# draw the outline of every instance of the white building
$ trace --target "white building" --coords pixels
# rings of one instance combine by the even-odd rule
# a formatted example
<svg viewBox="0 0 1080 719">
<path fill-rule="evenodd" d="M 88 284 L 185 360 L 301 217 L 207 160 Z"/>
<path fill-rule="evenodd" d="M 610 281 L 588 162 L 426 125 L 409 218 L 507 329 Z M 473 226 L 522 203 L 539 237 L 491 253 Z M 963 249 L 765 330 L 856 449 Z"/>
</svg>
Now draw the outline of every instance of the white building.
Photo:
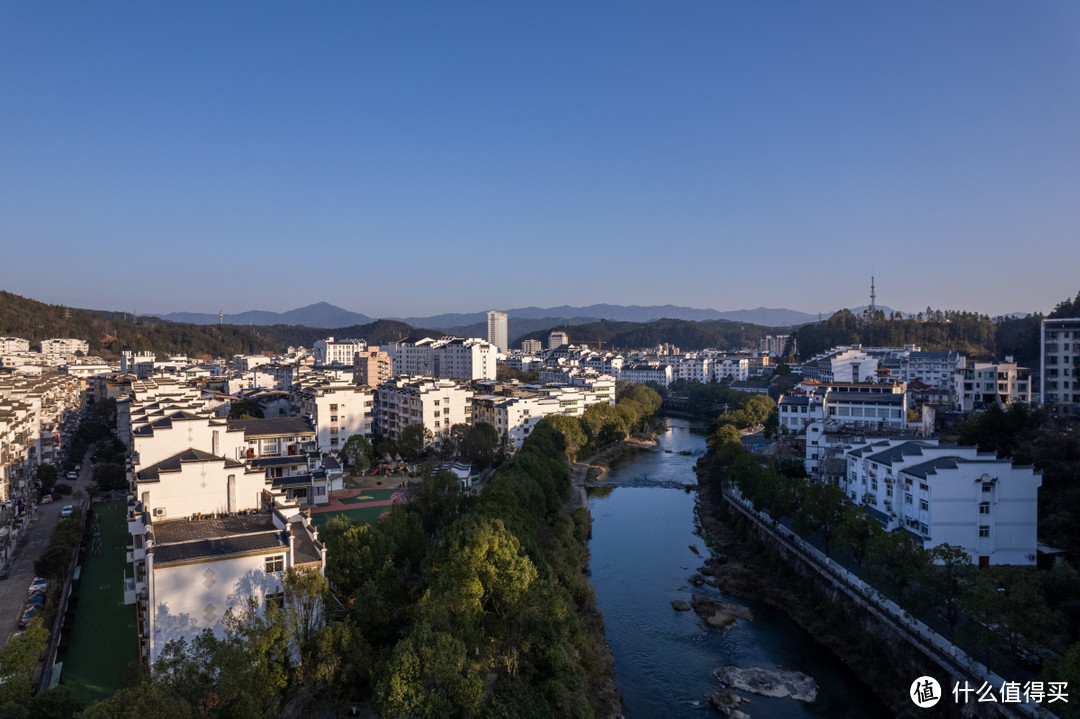
<svg viewBox="0 0 1080 719">
<path fill-rule="evenodd" d="M 655 382 L 666 388 L 676 377 L 672 365 L 668 364 L 631 364 L 624 365 L 619 375 L 621 381 L 640 383 L 649 382 Z"/>
<path fill-rule="evenodd" d="M 498 348 L 498 351 L 504 354 L 508 351 L 508 317 L 507 313 L 495 310 L 491 310 L 487 312 L 488 335 L 487 341 Z"/>
<path fill-rule="evenodd" d="M 851 347 L 838 347 L 816 356 L 803 363 L 801 367 L 803 377 L 824 382 L 861 382 L 872 381 L 878 368 L 878 360 L 857 346 Z"/>
<path fill-rule="evenodd" d="M 890 530 L 902 528 L 918 539 L 926 549 L 945 543 L 960 546 L 981 566 L 1001 564 L 1035 565 L 1037 550 L 1037 499 L 1042 477 L 1030 467 L 1014 465 L 991 454 L 979 453 L 975 447 L 940 445 L 934 440 L 882 439 L 858 443 L 845 450 L 846 474 L 839 480 L 843 489 Z"/>
<path fill-rule="evenodd" d="M 456 338 L 444 338 L 432 343 L 432 375 L 436 377 L 453 378 L 468 380 L 488 380 L 496 378 L 497 357 L 498 347 L 491 343 L 475 338 L 468 339 Z"/>
<path fill-rule="evenodd" d="M 556 349 L 561 346 L 569 344 L 569 337 L 567 333 L 562 331 L 552 331 L 549 335 L 548 349 Z"/>
<path fill-rule="evenodd" d="M 316 363 L 320 365 L 345 366 L 350 367 L 354 365 L 356 355 L 368 349 L 365 340 L 355 339 L 344 339 L 336 340 L 332 336 L 322 340 L 315 341 L 312 352 Z"/>
<path fill-rule="evenodd" d="M 957 407 L 965 412 L 988 408 L 993 405 L 1004 407 L 1015 401 L 1031 403 L 1031 385 L 1030 372 L 1013 362 L 1002 362 L 992 363 L 970 362 L 956 374 L 954 396 L 958 398 Z"/>
<path fill-rule="evenodd" d="M 29 352 L 30 345 L 28 340 L 15 337 L 0 337 L 0 355 L 19 354 L 24 354 Z"/>
<path fill-rule="evenodd" d="M 522 342 L 521 350 L 525 355 L 530 356 L 540 353 L 543 349 L 543 345 L 539 340 L 527 339 Z"/>
<path fill-rule="evenodd" d="M 78 351 L 85 355 L 89 352 L 89 346 L 88 341 L 71 338 L 52 338 L 42 340 L 41 347 L 41 352 L 44 357 L 50 361 L 60 361 L 69 359 L 75 356 Z"/>
<path fill-rule="evenodd" d="M 717 357 L 712 360 L 710 378 L 718 382 L 723 381 L 732 382 L 748 380 L 750 373 L 750 359 L 745 357 Z"/>
<path fill-rule="evenodd" d="M 310 418 L 315 428 L 317 449 L 322 452 L 334 452 L 340 450 L 348 438 L 356 433 L 370 438 L 373 433 L 375 389 L 365 386 L 334 384 L 319 384 L 305 389 L 300 395 L 303 415 Z"/>
<path fill-rule="evenodd" d="M 1040 340 L 1040 372 L 1042 380 L 1041 402 L 1055 412 L 1064 415 L 1080 415 L 1080 345 L 1080 318 L 1063 318 L 1061 319 L 1043 319 Z"/>
<path fill-rule="evenodd" d="M 413 424 L 423 424 L 437 439 L 449 436 L 450 428 L 455 424 L 472 424 L 472 390 L 450 379 L 399 377 L 378 386 L 376 393 L 376 430 L 383 436 L 396 441 L 402 430 Z"/>
</svg>

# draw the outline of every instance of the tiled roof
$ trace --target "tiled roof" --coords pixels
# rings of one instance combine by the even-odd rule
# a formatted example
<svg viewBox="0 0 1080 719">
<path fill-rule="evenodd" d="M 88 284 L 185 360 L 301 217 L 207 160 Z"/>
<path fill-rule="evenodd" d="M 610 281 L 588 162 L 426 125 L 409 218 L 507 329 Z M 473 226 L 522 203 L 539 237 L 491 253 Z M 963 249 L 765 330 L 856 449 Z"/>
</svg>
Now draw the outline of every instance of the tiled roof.
<svg viewBox="0 0 1080 719">
<path fill-rule="evenodd" d="M 243 430 L 246 438 L 268 436 L 314 434 L 314 430 L 306 419 L 299 417 L 249 419 L 243 420 L 229 420 L 228 425 L 228 430 Z"/>
<path fill-rule="evenodd" d="M 226 469 L 244 469 L 243 463 L 225 457 L 217 456 L 195 448 L 189 448 L 158 463 L 139 471 L 136 475 L 136 481 L 159 481 L 161 472 L 180 472 L 184 463 L 223 462 Z"/>
</svg>

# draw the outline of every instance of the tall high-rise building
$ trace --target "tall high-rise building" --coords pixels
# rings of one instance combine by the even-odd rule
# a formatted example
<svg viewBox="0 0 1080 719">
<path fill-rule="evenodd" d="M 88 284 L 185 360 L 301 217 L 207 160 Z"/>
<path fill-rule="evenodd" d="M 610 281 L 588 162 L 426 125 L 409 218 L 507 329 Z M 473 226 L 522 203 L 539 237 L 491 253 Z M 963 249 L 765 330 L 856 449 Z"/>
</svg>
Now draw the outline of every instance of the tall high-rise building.
<svg viewBox="0 0 1080 719">
<path fill-rule="evenodd" d="M 1042 380 L 1042 388 L 1041 403 L 1059 415 L 1080 415 L 1080 341 L 1080 318 L 1043 319 L 1040 343 L 1040 372 Z"/>
<path fill-rule="evenodd" d="M 562 331 L 554 331 L 549 334 L 549 349 L 555 349 L 563 345 L 569 344 L 569 338 L 567 333 Z"/>
<path fill-rule="evenodd" d="M 488 342 L 493 345 L 497 346 L 500 352 L 505 354 L 508 349 L 508 317 L 507 313 L 495 310 L 487 311 L 488 329 Z"/>
</svg>

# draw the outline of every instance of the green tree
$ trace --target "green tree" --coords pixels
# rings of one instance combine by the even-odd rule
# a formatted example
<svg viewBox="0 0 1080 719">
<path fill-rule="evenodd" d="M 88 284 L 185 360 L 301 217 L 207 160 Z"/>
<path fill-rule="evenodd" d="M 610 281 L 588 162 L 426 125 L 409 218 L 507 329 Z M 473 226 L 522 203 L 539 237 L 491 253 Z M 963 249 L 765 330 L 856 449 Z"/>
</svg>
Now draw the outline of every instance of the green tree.
<svg viewBox="0 0 1080 719">
<path fill-rule="evenodd" d="M 880 523 L 869 514 L 866 509 L 850 502 L 845 505 L 837 529 L 836 535 L 842 551 L 846 552 L 861 567 L 877 535 L 883 531 Z"/>
<path fill-rule="evenodd" d="M 898 532 L 882 532 L 875 535 L 868 551 L 866 561 L 863 567 L 866 580 L 892 597 L 898 604 L 915 613 L 921 611 L 922 596 L 916 596 L 915 590 L 920 587 L 920 581 L 926 576 L 929 565 L 929 558 L 927 552 L 906 534 Z"/>
<path fill-rule="evenodd" d="M 489 466 L 494 462 L 500 439 L 499 434 L 493 425 L 485 422 L 479 422 L 469 428 L 463 437 L 460 446 L 461 454 L 468 458 L 476 465 L 483 467 Z"/>
<path fill-rule="evenodd" d="M 40 486 L 40 493 L 42 496 L 51 493 L 58 479 L 58 472 L 56 467 L 51 464 L 42 464 L 37 467 L 36 474 L 36 478 Z"/>
<path fill-rule="evenodd" d="M 90 705 L 82 714 L 82 719 L 194 719 L 196 714 L 193 706 L 185 700 L 170 693 L 165 687 L 153 682 L 144 681 L 133 687 L 120 689 L 109 698 Z"/>
<path fill-rule="evenodd" d="M 0 689 L 0 703 L 27 703 L 33 692 L 33 680 L 36 667 L 40 657 L 47 647 L 50 634 L 42 625 L 40 618 L 36 618 L 31 621 L 23 634 L 11 638 L 0 650 L 0 672 L 5 680 Z"/>
<path fill-rule="evenodd" d="M 812 533 L 819 533 L 822 539 L 826 556 L 830 556 L 831 543 L 842 520 L 845 507 L 847 503 L 845 493 L 838 485 L 831 482 L 806 482 L 793 518 L 795 530 L 808 539 Z"/>
<path fill-rule="evenodd" d="M 233 399 L 230 404 L 228 419 L 243 419 L 264 418 L 264 413 L 262 407 L 257 399 Z"/>
<path fill-rule="evenodd" d="M 364 474 L 372 465 L 375 458 L 373 446 L 363 434 L 354 434 L 347 439 L 341 448 L 341 454 L 348 462 L 353 475 Z"/>
<path fill-rule="evenodd" d="M 955 628 L 961 617 L 961 606 L 971 591 L 976 571 L 970 555 L 961 547 L 956 545 L 942 544 L 930 549 L 930 557 L 934 564 L 930 574 L 928 584 L 934 600 L 944 611 L 944 616 L 950 627 L 950 640 L 955 632 Z"/>
<path fill-rule="evenodd" d="M 559 432 L 562 436 L 566 445 L 566 455 L 571 460 L 576 459 L 579 450 L 587 444 L 588 438 L 578 418 L 565 415 L 552 414 L 545 417 L 540 424 L 547 424 Z"/>
<path fill-rule="evenodd" d="M 434 440 L 432 432 L 422 424 L 418 423 L 406 426 L 401 432 L 398 441 L 398 448 L 402 456 L 413 461 L 417 460 L 420 456 L 431 444 Z"/>
<path fill-rule="evenodd" d="M 1035 568 L 1000 565 L 976 573 L 974 591 L 967 594 L 963 603 L 964 610 L 975 621 L 966 623 L 963 628 L 970 628 L 989 651 L 991 647 L 1002 649 L 1009 657 L 1015 667 L 1020 650 L 1032 648 L 1035 643 L 1045 640 L 1057 627 L 1056 619 L 1045 602 Z"/>
</svg>

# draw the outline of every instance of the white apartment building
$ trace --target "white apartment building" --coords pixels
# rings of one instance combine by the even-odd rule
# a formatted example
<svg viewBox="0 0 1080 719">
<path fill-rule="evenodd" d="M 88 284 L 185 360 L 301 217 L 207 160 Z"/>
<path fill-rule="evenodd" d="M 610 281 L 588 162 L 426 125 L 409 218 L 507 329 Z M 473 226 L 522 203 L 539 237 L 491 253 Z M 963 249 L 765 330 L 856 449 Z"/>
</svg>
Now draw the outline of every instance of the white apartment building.
<svg viewBox="0 0 1080 719">
<path fill-rule="evenodd" d="M 356 339 L 344 339 L 336 340 L 333 336 L 315 342 L 312 351 L 316 364 L 336 366 L 353 366 L 357 354 L 367 349 L 367 344 L 364 340 Z"/>
<path fill-rule="evenodd" d="M 508 313 L 495 310 L 491 310 L 487 312 L 487 320 L 488 334 L 487 341 L 498 349 L 498 352 L 505 354 L 508 350 Z"/>
<path fill-rule="evenodd" d="M 500 436 L 506 434 L 513 443 L 515 450 L 520 448 L 524 441 L 543 417 L 553 414 L 563 414 L 566 408 L 557 396 L 529 395 L 508 397 L 493 395 L 475 396 L 472 401 L 473 423 L 485 422 L 493 426 Z"/>
<path fill-rule="evenodd" d="M 451 427 L 455 424 L 472 424 L 472 390 L 451 379 L 399 377 L 378 386 L 376 393 L 376 428 L 381 435 L 395 441 L 399 438 L 401 431 L 411 424 L 422 424 L 438 439 L 448 436 Z"/>
<path fill-rule="evenodd" d="M 418 338 L 408 338 L 382 347 L 391 355 L 393 376 L 409 375 L 414 376 L 433 376 L 433 355 L 432 346 L 435 340 L 429 337 L 420 337 Z"/>
<path fill-rule="evenodd" d="M 251 370 L 261 365 L 273 363 L 273 358 L 265 355 L 235 355 L 232 359 L 232 366 L 235 371 L 244 372 Z"/>
<path fill-rule="evenodd" d="M 748 380 L 750 373 L 750 359 L 745 357 L 717 357 L 712 360 L 710 378 L 718 382 L 723 381 L 731 382 Z"/>
<path fill-rule="evenodd" d="M 960 546 L 982 567 L 999 564 L 1035 565 L 1037 552 L 1037 499 L 1042 476 L 1029 466 L 1018 466 L 972 447 L 938 444 L 936 440 L 879 439 L 855 444 L 843 453 L 847 471 L 839 481 L 852 500 L 861 504 L 889 530 L 902 528 L 917 539 L 928 549 L 944 543 Z"/>
<path fill-rule="evenodd" d="M 706 356 L 688 355 L 680 358 L 677 364 L 675 365 L 676 379 L 696 382 L 701 383 L 706 383 L 710 381 L 712 377 L 712 359 Z"/>
<path fill-rule="evenodd" d="M 83 356 L 89 353 L 89 346 L 88 341 L 70 338 L 52 338 L 42 340 L 41 347 L 41 353 L 48 361 L 59 361 L 69 359 L 75 356 L 77 352 L 81 352 Z"/>
<path fill-rule="evenodd" d="M 801 367 L 803 377 L 827 383 L 832 382 L 863 382 L 872 381 L 878 368 L 878 360 L 857 346 L 850 347 L 838 347 L 816 356 L 803 363 Z"/>
<path fill-rule="evenodd" d="M 1040 340 L 1040 372 L 1042 380 L 1041 402 L 1054 412 L 1063 415 L 1080 415 L 1080 330 L 1080 318 L 1062 318 L 1060 319 L 1043 319 Z"/>
<path fill-rule="evenodd" d="M 569 337 L 567 333 L 563 331 L 554 331 L 549 334 L 548 349 L 552 350 L 564 345 L 569 345 Z"/>
<path fill-rule="evenodd" d="M 538 340 L 528 339 L 522 342 L 521 350 L 526 355 L 535 355 L 539 353 L 543 350 L 543 343 Z"/>
<path fill-rule="evenodd" d="M 30 349 L 30 345 L 28 340 L 15 337 L 0 337 L 0 355 L 19 354 L 29 353 Z"/>
<path fill-rule="evenodd" d="M 640 383 L 649 382 L 655 382 L 666 388 L 677 376 L 671 364 L 630 364 L 624 365 L 619 375 L 621 381 Z"/>
<path fill-rule="evenodd" d="M 302 414 L 311 420 L 315 428 L 317 449 L 321 452 L 335 452 L 341 449 L 347 439 L 356 433 L 370 438 L 373 433 L 375 389 L 365 386 L 334 384 L 319 384 L 303 390 L 300 396 Z"/>
<path fill-rule="evenodd" d="M 263 472 L 246 468 L 243 463 L 190 448 L 138 472 L 134 484 L 134 498 L 129 504 L 128 527 L 133 540 L 130 556 L 134 575 L 124 579 L 125 604 L 135 604 L 141 659 L 152 665 L 169 640 L 190 639 L 208 628 L 219 637 L 224 635 L 223 617 L 230 608 L 241 606 L 251 596 L 260 608 L 282 593 L 282 574 L 291 567 L 305 567 L 323 573 L 325 565 L 325 549 L 318 539 L 317 531 L 301 513 L 289 517 L 279 508 L 268 508 Z"/>
<path fill-rule="evenodd" d="M 488 380 L 496 378 L 496 370 L 498 346 L 480 339 L 444 338 L 432 343 L 432 375 L 436 377 L 453 378 L 468 380 Z"/>
<path fill-rule="evenodd" d="M 1015 401 L 1031 403 L 1031 385 L 1030 372 L 1013 362 L 984 363 L 978 362 L 970 362 L 955 375 L 955 388 L 953 394 L 958 398 L 957 405 L 959 409 L 965 412 L 988 408 L 993 405 L 1004 407 Z"/>
</svg>

